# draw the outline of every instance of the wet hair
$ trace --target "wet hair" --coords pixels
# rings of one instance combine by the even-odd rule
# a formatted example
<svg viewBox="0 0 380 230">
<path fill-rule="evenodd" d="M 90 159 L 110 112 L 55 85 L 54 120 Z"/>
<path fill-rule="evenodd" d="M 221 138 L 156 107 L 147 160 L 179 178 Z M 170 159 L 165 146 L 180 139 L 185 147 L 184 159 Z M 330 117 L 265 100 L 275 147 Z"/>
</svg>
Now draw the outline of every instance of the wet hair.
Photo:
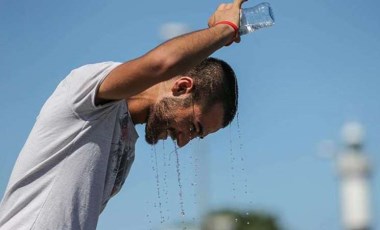
<svg viewBox="0 0 380 230">
<path fill-rule="evenodd" d="M 196 66 L 189 70 L 184 74 L 194 79 L 193 98 L 194 102 L 200 104 L 206 113 L 208 108 L 218 103 L 222 103 L 224 110 L 223 127 L 225 127 L 232 122 L 236 114 L 238 105 L 238 88 L 236 76 L 231 66 L 224 61 L 216 58 L 209 57 Z"/>
</svg>

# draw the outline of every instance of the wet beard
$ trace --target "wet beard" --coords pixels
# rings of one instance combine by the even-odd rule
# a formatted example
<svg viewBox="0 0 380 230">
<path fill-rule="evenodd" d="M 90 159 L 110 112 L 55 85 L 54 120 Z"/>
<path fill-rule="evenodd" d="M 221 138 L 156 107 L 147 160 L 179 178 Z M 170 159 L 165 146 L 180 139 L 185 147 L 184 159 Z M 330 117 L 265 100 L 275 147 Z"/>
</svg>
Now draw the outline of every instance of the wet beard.
<svg viewBox="0 0 380 230">
<path fill-rule="evenodd" d="M 167 130 L 169 126 L 169 121 L 168 116 L 165 115 L 165 111 L 170 111 L 170 105 L 169 107 L 170 101 L 170 99 L 166 98 L 162 100 L 157 104 L 151 107 L 150 110 L 145 128 L 145 139 L 147 143 L 153 145 L 157 143 L 159 139 L 160 134 L 164 133 L 162 132 L 167 132 Z"/>
<path fill-rule="evenodd" d="M 145 139 L 147 143 L 153 145 L 157 143 L 158 141 L 158 136 L 163 132 L 165 128 L 161 123 L 162 118 L 152 111 L 149 115 L 145 128 Z"/>
<path fill-rule="evenodd" d="M 175 128 L 170 128 L 171 123 L 169 121 L 174 120 L 173 116 L 173 112 L 179 109 L 186 108 L 190 105 L 192 101 L 192 97 L 188 97 L 184 99 L 174 98 L 164 98 L 159 102 L 151 107 L 149 111 L 147 122 L 145 128 L 145 138 L 147 143 L 153 145 L 157 143 L 160 138 L 160 134 L 162 136 L 161 139 L 167 135 L 168 129 L 170 132 L 171 139 L 175 139 L 177 135 Z"/>
</svg>

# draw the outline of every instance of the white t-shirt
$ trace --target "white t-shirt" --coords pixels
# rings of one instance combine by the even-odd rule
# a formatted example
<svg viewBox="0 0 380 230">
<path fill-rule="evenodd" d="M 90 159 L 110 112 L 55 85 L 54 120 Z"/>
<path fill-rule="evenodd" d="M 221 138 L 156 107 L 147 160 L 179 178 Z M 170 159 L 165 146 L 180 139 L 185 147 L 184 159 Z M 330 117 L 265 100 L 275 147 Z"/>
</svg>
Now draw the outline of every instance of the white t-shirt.
<svg viewBox="0 0 380 230">
<path fill-rule="evenodd" d="M 83 66 L 72 71 L 59 85 L 44 105 L 28 138 L 16 162 L 0 207 L 0 230 L 14 230 L 33 229 L 37 230 L 84 229 L 96 229 L 98 218 L 110 198 L 118 192 L 126 179 L 134 159 L 135 145 L 138 136 L 129 114 L 125 100 L 116 101 L 104 105 L 96 106 L 94 102 L 97 89 L 110 71 L 121 63 L 106 62 Z"/>
</svg>

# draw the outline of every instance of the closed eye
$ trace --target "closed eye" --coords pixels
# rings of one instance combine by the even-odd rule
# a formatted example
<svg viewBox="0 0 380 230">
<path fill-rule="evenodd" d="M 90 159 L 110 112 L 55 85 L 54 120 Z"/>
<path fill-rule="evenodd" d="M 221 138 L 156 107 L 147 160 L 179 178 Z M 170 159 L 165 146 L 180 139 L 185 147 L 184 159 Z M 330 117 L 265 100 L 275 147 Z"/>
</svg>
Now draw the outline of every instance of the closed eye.
<svg viewBox="0 0 380 230">
<path fill-rule="evenodd" d="M 203 139 L 204 138 L 203 127 L 201 124 L 202 123 L 197 122 L 199 123 L 197 123 L 198 127 L 197 133 L 200 138 Z"/>
<path fill-rule="evenodd" d="M 194 123 L 191 123 L 190 132 L 197 132 L 197 131 L 196 127 Z"/>
</svg>

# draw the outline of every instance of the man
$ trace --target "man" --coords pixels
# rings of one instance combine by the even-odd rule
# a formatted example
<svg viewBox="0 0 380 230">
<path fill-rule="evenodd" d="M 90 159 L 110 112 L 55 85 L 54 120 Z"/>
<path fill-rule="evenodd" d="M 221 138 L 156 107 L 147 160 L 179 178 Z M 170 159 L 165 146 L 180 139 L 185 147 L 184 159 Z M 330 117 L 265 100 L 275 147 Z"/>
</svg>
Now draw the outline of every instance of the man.
<svg viewBox="0 0 380 230">
<path fill-rule="evenodd" d="M 196 137 L 202 138 L 228 125 L 235 116 L 237 104 L 237 85 L 234 73 L 230 66 L 223 61 L 207 57 L 215 51 L 227 44 L 240 41 L 237 31 L 239 23 L 239 12 L 243 0 L 235 0 L 234 4 L 221 4 L 209 20 L 209 28 L 178 37 L 162 44 L 139 58 L 123 63 L 106 62 L 84 66 L 74 70 L 64 79 L 44 105 L 30 134 L 17 160 L 0 207 L 0 229 L 5 230 L 35 229 L 40 230 L 75 229 L 95 229 L 99 215 L 106 205 L 109 199 L 120 190 L 131 167 L 134 157 L 135 143 L 138 136 L 133 125 L 146 123 L 146 141 L 151 144 L 171 136 L 180 148 Z"/>
</svg>

